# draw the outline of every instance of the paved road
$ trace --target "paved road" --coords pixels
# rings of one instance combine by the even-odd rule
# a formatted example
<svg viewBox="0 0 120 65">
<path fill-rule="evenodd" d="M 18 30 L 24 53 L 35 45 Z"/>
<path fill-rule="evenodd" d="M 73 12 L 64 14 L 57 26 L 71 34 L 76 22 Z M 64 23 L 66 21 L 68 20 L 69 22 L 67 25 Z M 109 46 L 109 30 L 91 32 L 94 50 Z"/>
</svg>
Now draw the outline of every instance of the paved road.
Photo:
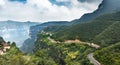
<svg viewBox="0 0 120 65">
<path fill-rule="evenodd" d="M 93 63 L 95 65 L 102 65 L 93 57 L 93 53 L 89 53 L 91 54 L 88 54 L 88 58 L 92 64 Z"/>
<path fill-rule="evenodd" d="M 52 40 L 49 36 L 48 39 L 53 43 L 57 43 L 53 38 Z"/>
</svg>

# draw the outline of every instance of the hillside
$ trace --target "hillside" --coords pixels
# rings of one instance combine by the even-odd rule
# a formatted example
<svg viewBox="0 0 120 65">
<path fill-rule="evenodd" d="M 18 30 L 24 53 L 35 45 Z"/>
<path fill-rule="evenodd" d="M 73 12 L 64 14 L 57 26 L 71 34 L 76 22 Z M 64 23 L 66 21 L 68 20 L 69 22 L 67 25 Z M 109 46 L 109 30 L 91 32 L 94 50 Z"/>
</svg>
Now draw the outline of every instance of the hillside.
<svg viewBox="0 0 120 65">
<path fill-rule="evenodd" d="M 120 33 L 120 21 L 117 21 L 114 23 L 103 31 L 103 32 L 96 36 L 93 41 L 96 43 L 98 43 L 104 46 L 108 46 L 108 45 L 116 43 L 120 41 L 120 35 L 119 37 Z"/>
<path fill-rule="evenodd" d="M 94 48 L 89 47 L 88 45 L 84 45 L 77 43 L 71 43 L 65 44 L 67 43 L 61 43 L 57 44 L 53 42 L 48 39 L 49 35 L 41 32 L 38 34 L 38 37 L 35 43 L 35 45 L 34 52 L 33 52 L 36 56 L 41 57 L 41 54 L 46 56 L 43 57 L 45 57 L 43 64 L 47 65 L 44 63 L 47 59 L 46 58 L 50 59 L 52 59 L 50 60 L 55 62 L 55 65 L 57 64 L 58 65 L 92 65 L 87 58 L 87 54 L 91 52 L 91 50 L 92 52 Z"/>
<path fill-rule="evenodd" d="M 99 16 L 99 17 L 92 21 L 91 22 L 83 23 L 78 24 L 66 27 L 54 33 L 52 37 L 53 38 L 57 40 L 64 41 L 65 40 L 78 39 L 84 41 L 92 41 L 96 35 L 100 34 L 102 32 L 111 25 L 117 21 L 119 21 L 120 20 L 119 16 L 120 18 L 120 12 L 115 13 L 109 14 Z"/>
<path fill-rule="evenodd" d="M 97 51 L 95 53 L 94 57 L 103 65 L 120 65 L 120 43 L 115 43 L 115 44 L 110 46 Z"/>
</svg>

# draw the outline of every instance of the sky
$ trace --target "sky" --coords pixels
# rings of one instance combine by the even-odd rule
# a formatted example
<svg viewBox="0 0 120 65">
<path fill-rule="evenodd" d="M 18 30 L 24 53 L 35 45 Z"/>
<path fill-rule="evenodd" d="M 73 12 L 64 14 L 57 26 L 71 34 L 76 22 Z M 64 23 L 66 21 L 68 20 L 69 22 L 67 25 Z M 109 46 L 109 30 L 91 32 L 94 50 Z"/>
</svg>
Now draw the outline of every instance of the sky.
<svg viewBox="0 0 120 65">
<path fill-rule="evenodd" d="M 11 20 L 24 22 L 25 21 L 40 22 L 55 21 L 69 21 L 80 18 L 83 14 L 92 12 L 98 8 L 98 5 L 103 1 L 101 0 L 0 0 L 0 21 Z"/>
</svg>

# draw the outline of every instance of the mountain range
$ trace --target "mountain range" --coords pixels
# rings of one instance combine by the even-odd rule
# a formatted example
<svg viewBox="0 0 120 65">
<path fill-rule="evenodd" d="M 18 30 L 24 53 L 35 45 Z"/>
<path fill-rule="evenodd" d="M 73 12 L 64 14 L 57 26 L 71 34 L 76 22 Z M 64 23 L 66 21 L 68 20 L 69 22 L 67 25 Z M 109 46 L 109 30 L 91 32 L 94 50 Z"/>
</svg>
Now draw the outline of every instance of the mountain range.
<svg viewBox="0 0 120 65">
<path fill-rule="evenodd" d="M 117 12 L 101 15 L 95 19 L 89 22 L 83 22 L 78 24 L 74 24 L 60 27 L 59 28 L 58 30 L 58 25 L 56 28 L 52 26 L 50 26 L 44 29 L 45 30 L 38 33 L 36 41 L 34 42 L 34 46 L 33 53 L 37 54 L 37 55 L 45 53 L 47 56 L 57 63 L 58 63 L 58 65 L 93 65 L 91 64 L 92 63 L 95 65 L 119 65 L 120 59 L 119 55 L 120 53 L 120 33 L 120 11 L 118 12 Z M 94 48 L 93 46 L 99 46 L 99 48 Z M 88 55 L 92 53 L 94 55 Z M 68 42 L 66 44 L 66 41 L 70 41 Z M 90 60 L 92 62 L 90 64 Z M 42 53 L 40 52 L 43 51 Z M 92 46 L 90 46 L 91 44 Z"/>
<path fill-rule="evenodd" d="M 70 35 L 66 34 L 67 35 L 72 37 L 74 37 L 74 36 L 71 36 L 71 35 L 74 35 L 72 33 L 78 33 L 74 31 L 80 30 L 81 27 L 83 29 L 84 26 L 89 26 L 89 24 L 92 24 L 92 23 L 89 23 L 84 25 L 84 24 L 80 24 L 80 25 L 76 23 L 87 22 L 87 21 L 91 21 L 94 20 L 96 18 L 104 14 L 109 14 L 109 13 L 113 13 L 118 11 L 120 11 L 120 6 L 118 6 L 119 4 L 118 2 L 120 2 L 120 0 L 114 0 L 114 1 L 113 0 L 103 0 L 102 3 L 98 6 L 98 9 L 91 13 L 84 14 L 80 19 L 75 19 L 76 20 L 70 21 L 69 24 L 66 25 L 73 25 L 73 26 L 70 26 L 70 28 L 65 26 L 64 28 L 63 31 L 61 31 L 61 34 L 58 33 L 58 34 L 55 35 L 60 35 L 63 36 L 63 34 L 62 34 L 63 32 L 68 31 L 66 33 L 72 32 L 70 33 Z M 40 25 L 34 26 L 33 27 L 32 26 L 30 30 L 31 32 L 30 32 L 30 36 L 31 36 L 32 40 L 33 41 L 33 38 L 35 41 L 36 35 L 40 31 L 44 29 L 44 27 L 51 27 L 51 25 L 48 24 L 53 24 L 53 22 L 47 22 L 47 23 L 44 23 Z M 24 42 L 23 47 L 21 49 L 25 49 L 26 48 L 27 50 L 30 48 L 27 49 L 27 47 L 29 47 L 29 46 L 27 46 L 28 44 L 27 43 L 28 43 L 28 41 L 30 41 L 31 39 L 27 39 L 27 41 Z M 52 29 L 49 28 L 50 30 L 53 30 L 54 29 L 55 30 L 57 28 L 59 24 L 58 25 L 56 24 L 56 25 L 54 25 L 55 28 L 52 27 Z M 78 29 L 72 29 L 78 26 Z M 33 46 L 33 42 L 30 44 L 31 46 L 30 47 Z M 82 35 L 82 37 L 84 37 L 84 39 L 88 40 Z M 82 31 L 83 33 L 85 33 L 85 31 Z M 92 27 L 96 27 L 91 25 Z M 64 24 L 64 22 L 61 23 Z M 74 24 L 77 24 L 77 25 L 74 25 Z M 44 26 L 44 25 L 47 25 L 47 26 Z M 87 30 L 87 29 L 84 29 L 84 30 Z M 91 40 L 91 38 L 88 39 Z M 105 23 L 104 25 L 106 25 Z M 86 36 L 88 36 L 88 34 Z M 93 37 L 92 35 L 91 37 Z M 96 23 L 99 24 L 96 22 Z M 99 22 L 102 23 L 102 22 Z M 83 27 L 80 26 L 83 26 Z M 98 33 L 95 33 L 98 34 Z M 111 4 L 113 4 L 111 5 Z M 32 31 L 34 31 L 32 32 Z M 55 23 L 55 22 L 54 22 Z M 66 23 L 65 23 L 66 24 Z M 101 24 L 102 25 L 102 24 Z M 56 27 L 55 26 L 56 26 Z M 62 27 L 61 27 L 62 28 Z M 104 28 L 104 27 L 103 27 Z M 89 29 L 89 28 L 88 28 Z M 87 32 L 86 33 L 87 33 Z M 64 36 L 65 37 L 65 36 Z M 60 38 L 60 37 L 59 37 Z M 88 37 L 87 37 L 88 38 Z M 57 38 L 56 38 L 57 39 Z M 27 42 L 27 43 L 26 42 Z M 31 44 L 32 44 L 32 45 Z M 24 48 L 23 48 L 24 47 Z"/>
</svg>

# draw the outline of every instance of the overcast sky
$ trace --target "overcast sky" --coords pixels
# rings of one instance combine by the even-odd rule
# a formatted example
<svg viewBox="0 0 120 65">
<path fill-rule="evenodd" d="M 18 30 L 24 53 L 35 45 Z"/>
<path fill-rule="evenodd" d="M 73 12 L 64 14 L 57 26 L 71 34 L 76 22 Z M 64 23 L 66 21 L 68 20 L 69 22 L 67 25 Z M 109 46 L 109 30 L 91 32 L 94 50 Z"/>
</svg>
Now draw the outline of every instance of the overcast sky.
<svg viewBox="0 0 120 65">
<path fill-rule="evenodd" d="M 80 18 L 83 14 L 87 13 L 92 12 L 97 9 L 98 5 L 100 4 L 102 0 L 0 0 L 0 21 L 7 20 L 23 21 L 41 22 L 54 21 L 70 21 L 74 19 Z"/>
</svg>

